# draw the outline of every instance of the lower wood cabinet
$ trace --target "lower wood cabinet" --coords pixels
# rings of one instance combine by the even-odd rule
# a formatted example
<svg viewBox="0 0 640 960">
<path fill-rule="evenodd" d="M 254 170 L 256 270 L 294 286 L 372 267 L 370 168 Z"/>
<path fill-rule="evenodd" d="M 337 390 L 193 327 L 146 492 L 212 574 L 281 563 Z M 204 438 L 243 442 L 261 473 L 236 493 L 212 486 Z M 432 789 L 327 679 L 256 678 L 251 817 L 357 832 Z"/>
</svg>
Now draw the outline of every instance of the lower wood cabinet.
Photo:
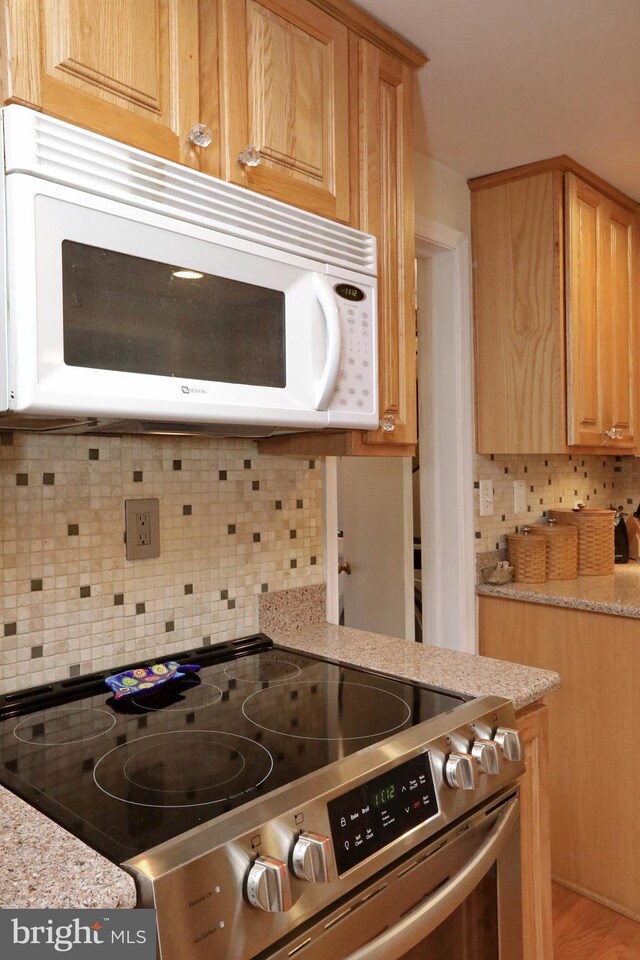
<svg viewBox="0 0 640 960">
<path fill-rule="evenodd" d="M 637 735 L 640 728 L 640 698 L 637 691 L 640 672 L 640 625 L 638 619 L 481 595 L 479 599 L 481 654 L 559 672 L 563 685 L 548 698 L 549 740 L 548 791 L 541 790 L 549 796 L 552 875 L 561 883 L 636 920 L 640 920 L 640 780 L 637 776 Z"/>
<path fill-rule="evenodd" d="M 548 770 L 548 709 L 541 701 L 519 712 L 517 716 L 519 729 L 524 748 L 526 771 L 520 780 L 522 881 L 523 889 L 523 924 L 524 960 L 553 960 L 550 840 Z"/>
</svg>

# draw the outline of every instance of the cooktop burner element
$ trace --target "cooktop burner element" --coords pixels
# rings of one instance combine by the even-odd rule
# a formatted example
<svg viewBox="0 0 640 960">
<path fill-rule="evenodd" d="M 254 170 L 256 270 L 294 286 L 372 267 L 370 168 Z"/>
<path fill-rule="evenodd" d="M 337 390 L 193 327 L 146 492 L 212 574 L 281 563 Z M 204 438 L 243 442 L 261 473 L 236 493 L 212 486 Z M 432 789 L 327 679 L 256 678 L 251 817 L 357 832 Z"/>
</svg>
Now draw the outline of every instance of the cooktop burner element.
<svg viewBox="0 0 640 960">
<path fill-rule="evenodd" d="M 456 707 L 462 698 L 275 647 L 266 637 L 256 637 L 167 658 L 201 665 L 200 671 L 146 696 L 115 701 L 100 677 L 65 681 L 52 691 L 37 689 L 0 697 L 0 781 L 110 858 L 121 862 L 362 749 Z M 43 708 L 47 699 L 60 694 L 72 701 Z"/>
<path fill-rule="evenodd" d="M 154 693 L 125 699 L 117 704 L 118 709 L 124 707 L 124 712 L 131 712 L 126 709 L 127 704 L 134 704 L 138 711 L 189 711 L 215 705 L 223 697 L 223 692 L 217 685 L 203 682 L 199 679 L 185 678 L 163 688 Z"/>
<path fill-rule="evenodd" d="M 33 714 L 16 724 L 13 731 L 15 738 L 24 743 L 45 746 L 59 746 L 84 742 L 103 736 L 116 726 L 116 719 L 109 711 L 102 709 L 88 709 L 78 708 L 71 705 Z"/>
<path fill-rule="evenodd" d="M 411 708 L 405 700 L 393 693 L 378 687 L 337 681 L 301 681 L 294 684 L 281 684 L 258 691 L 247 697 L 242 706 L 243 715 L 254 724 L 272 733 L 304 739 L 331 740 L 370 740 L 389 735 L 409 722 L 411 718 Z M 307 722 L 300 729 L 296 708 L 291 709 L 288 701 L 312 702 L 314 697 L 329 706 L 328 717 L 334 716 L 338 722 L 314 730 Z"/>
<path fill-rule="evenodd" d="M 261 745 L 244 737 L 219 731 L 193 730 L 187 732 L 176 731 L 142 737 L 116 747 L 100 758 L 94 769 L 94 779 L 98 787 L 110 797 L 128 803 L 149 807 L 186 807 L 220 803 L 250 792 L 267 779 L 273 768 L 273 758 Z M 198 762 L 194 764 L 193 757 L 197 752 Z"/>
<path fill-rule="evenodd" d="M 245 682 L 256 683 L 270 683 L 289 680 L 301 675 L 301 669 L 297 664 L 285 659 L 283 653 L 272 653 L 267 651 L 258 659 L 246 659 L 233 662 L 226 667 L 224 672 L 227 677 Z"/>
</svg>

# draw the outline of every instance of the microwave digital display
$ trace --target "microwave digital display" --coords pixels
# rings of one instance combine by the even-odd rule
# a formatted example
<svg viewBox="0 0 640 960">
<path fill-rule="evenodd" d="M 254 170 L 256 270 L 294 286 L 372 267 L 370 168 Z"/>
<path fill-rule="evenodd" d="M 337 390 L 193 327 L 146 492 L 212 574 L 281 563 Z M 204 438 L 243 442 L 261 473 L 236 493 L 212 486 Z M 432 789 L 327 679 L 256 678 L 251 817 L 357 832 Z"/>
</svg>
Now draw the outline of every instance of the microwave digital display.
<svg viewBox="0 0 640 960">
<path fill-rule="evenodd" d="M 354 302 L 360 302 L 366 299 L 366 294 L 362 289 L 354 285 L 345 283 L 335 284 L 334 289 L 337 295 L 344 299 Z"/>
<path fill-rule="evenodd" d="M 284 292 L 187 269 L 188 265 L 162 263 L 68 240 L 62 242 L 64 362 L 69 366 L 219 382 L 281 388 L 286 387 L 285 296 Z"/>
</svg>

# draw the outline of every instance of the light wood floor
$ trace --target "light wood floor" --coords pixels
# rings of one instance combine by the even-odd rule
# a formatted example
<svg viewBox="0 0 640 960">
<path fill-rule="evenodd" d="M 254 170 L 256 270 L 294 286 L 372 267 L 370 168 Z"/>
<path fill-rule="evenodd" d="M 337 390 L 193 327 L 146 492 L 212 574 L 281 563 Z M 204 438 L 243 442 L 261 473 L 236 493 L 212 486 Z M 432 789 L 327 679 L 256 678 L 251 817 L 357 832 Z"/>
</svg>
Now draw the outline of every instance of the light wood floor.
<svg viewBox="0 0 640 960">
<path fill-rule="evenodd" d="M 640 924 L 615 912 L 560 885 L 553 884 L 553 922 L 554 960 L 640 960 Z"/>
</svg>

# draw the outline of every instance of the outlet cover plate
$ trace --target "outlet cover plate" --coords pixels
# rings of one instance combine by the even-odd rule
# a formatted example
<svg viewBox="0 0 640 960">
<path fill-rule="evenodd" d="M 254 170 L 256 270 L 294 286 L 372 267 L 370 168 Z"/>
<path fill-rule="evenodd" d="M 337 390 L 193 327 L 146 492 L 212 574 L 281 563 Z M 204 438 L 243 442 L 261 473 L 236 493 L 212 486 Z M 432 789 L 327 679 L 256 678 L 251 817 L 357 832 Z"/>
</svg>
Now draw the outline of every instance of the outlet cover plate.
<svg viewBox="0 0 640 960">
<path fill-rule="evenodd" d="M 159 498 L 149 498 L 147 499 L 133 499 L 124 501 L 125 511 L 125 531 L 126 559 L 133 560 L 154 558 L 160 556 Z"/>
<path fill-rule="evenodd" d="M 526 484 L 524 480 L 514 480 L 513 483 L 514 507 L 514 514 L 522 514 L 527 512 L 526 491 Z"/>
<path fill-rule="evenodd" d="M 480 516 L 484 517 L 493 515 L 493 482 L 490 480 L 479 480 L 479 510 Z"/>
</svg>

